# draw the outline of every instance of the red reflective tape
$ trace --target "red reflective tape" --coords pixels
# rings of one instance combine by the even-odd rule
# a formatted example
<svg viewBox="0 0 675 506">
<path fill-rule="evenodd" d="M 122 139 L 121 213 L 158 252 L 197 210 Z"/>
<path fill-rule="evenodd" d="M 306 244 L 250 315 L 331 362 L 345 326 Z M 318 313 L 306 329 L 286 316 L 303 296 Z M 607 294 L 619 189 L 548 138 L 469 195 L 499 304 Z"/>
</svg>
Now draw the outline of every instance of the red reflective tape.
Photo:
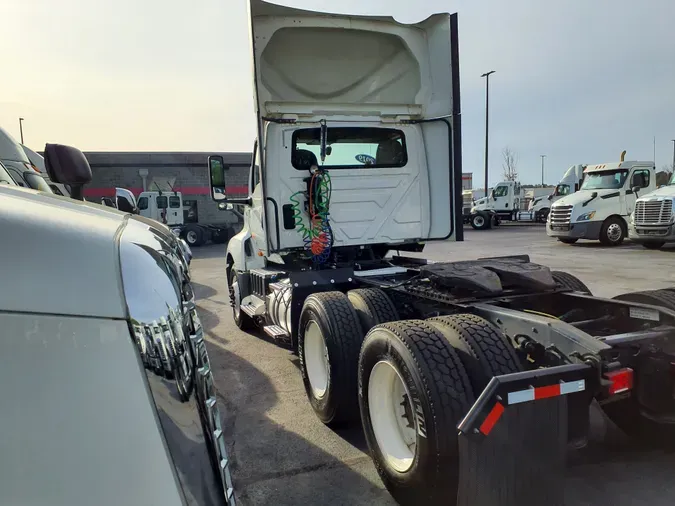
<svg viewBox="0 0 675 506">
<path fill-rule="evenodd" d="M 547 386 L 535 388 L 535 400 L 543 399 L 557 396 L 561 395 L 560 384 L 555 384 Z"/>
<path fill-rule="evenodd" d="M 504 412 L 505 408 L 501 403 L 497 402 L 494 406 L 481 425 L 479 429 L 483 434 L 487 436 L 492 430 L 501 416 Z"/>
</svg>

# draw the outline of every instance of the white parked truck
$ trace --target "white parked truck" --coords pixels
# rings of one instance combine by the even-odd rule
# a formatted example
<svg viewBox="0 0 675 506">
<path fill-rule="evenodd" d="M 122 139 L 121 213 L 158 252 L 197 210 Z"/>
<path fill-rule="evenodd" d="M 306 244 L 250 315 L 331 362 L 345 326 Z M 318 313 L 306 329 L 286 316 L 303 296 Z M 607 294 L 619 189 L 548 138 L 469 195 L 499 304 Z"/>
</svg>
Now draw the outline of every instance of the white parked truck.
<svg viewBox="0 0 675 506">
<path fill-rule="evenodd" d="M 477 230 L 482 230 L 491 228 L 492 224 L 498 224 L 503 220 L 509 221 L 516 220 L 518 212 L 521 210 L 521 202 L 524 196 L 519 182 L 515 181 L 503 181 L 494 186 L 487 197 L 484 197 L 476 201 L 471 211 L 470 222 L 473 228 Z"/>
<path fill-rule="evenodd" d="M 667 185 L 663 186 L 652 192 L 639 197 L 636 201 L 634 210 L 629 219 L 629 237 L 631 241 L 639 243 L 648 249 L 659 249 L 668 242 L 675 242 L 675 172 Z"/>
<path fill-rule="evenodd" d="M 377 472 L 396 501 L 403 505 L 455 505 L 459 494 L 466 505 L 562 504 L 566 442 L 584 441 L 588 428 L 590 403 L 596 398 L 611 418 L 636 437 L 673 439 L 674 379 L 667 366 L 659 377 L 645 360 L 674 360 L 659 344 L 675 340 L 675 292 L 661 291 L 629 295 L 620 300 L 594 298 L 586 286 L 572 275 L 532 263 L 527 256 L 434 263 L 404 255 L 406 251 L 421 251 L 429 241 L 462 241 L 461 144 L 457 15 L 437 14 L 411 26 L 390 18 L 338 15 L 301 10 L 250 0 L 252 47 L 258 134 L 246 198 L 231 198 L 225 193 L 227 172 L 221 156 L 208 157 L 213 197 L 218 202 L 244 205 L 244 229 L 230 240 L 224 261 L 235 323 L 242 329 L 260 328 L 265 334 L 296 351 L 309 404 L 323 423 L 332 426 L 360 421 Z"/>
<path fill-rule="evenodd" d="M 633 211 L 636 199 L 641 194 L 647 194 L 655 189 L 655 167 L 652 161 L 623 161 L 624 151 L 622 161 L 588 166 L 584 170 L 584 179 L 579 191 L 558 200 L 552 205 L 547 224 L 547 234 L 566 244 L 573 244 L 579 239 L 599 240 L 602 244 L 614 246 L 622 243 L 628 234 L 628 218 Z"/>
<path fill-rule="evenodd" d="M 184 209 L 182 193 L 177 191 L 146 191 L 139 193 L 138 200 L 130 190 L 123 188 L 115 188 L 115 201 L 107 197 L 102 198 L 102 204 L 119 209 L 125 212 L 136 214 L 155 220 L 169 227 L 173 233 L 183 239 L 190 247 L 201 246 L 209 240 L 217 244 L 225 243 L 229 238 L 233 236 L 235 227 L 238 223 L 240 214 L 230 205 L 222 204 L 221 209 L 230 213 L 223 213 L 223 224 L 215 225 L 205 225 L 197 223 L 184 223 Z"/>
</svg>

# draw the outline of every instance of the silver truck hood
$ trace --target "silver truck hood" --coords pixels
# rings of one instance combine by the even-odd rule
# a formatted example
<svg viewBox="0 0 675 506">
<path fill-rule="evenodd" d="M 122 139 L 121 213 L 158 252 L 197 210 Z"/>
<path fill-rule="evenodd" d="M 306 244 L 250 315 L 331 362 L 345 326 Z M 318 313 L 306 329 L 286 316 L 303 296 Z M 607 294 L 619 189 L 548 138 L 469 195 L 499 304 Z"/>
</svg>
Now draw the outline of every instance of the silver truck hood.
<svg viewBox="0 0 675 506">
<path fill-rule="evenodd" d="M 675 198 L 675 185 L 668 185 L 662 187 L 647 194 L 639 196 L 638 200 L 642 201 L 645 200 L 665 198 Z"/>
<path fill-rule="evenodd" d="M 0 230 L 2 234 L 2 257 L 3 285 L 13 289 L 0 291 L 0 310 L 113 318 L 126 318 L 126 308 L 122 292 L 117 241 L 126 222 L 140 221 L 155 228 L 157 233 L 175 241 L 168 228 L 156 222 L 134 217 L 110 208 L 13 186 L 0 185 Z"/>
</svg>

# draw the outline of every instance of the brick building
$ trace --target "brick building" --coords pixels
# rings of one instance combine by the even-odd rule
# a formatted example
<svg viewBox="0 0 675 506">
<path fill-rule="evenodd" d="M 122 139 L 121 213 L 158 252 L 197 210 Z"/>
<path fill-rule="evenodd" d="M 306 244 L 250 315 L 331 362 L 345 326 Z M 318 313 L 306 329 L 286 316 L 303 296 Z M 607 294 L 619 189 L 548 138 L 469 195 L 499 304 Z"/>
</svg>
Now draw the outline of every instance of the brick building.
<svg viewBox="0 0 675 506">
<path fill-rule="evenodd" d="M 171 191 L 172 187 L 183 194 L 184 208 L 184 217 L 186 222 L 198 222 L 202 224 L 215 224 L 230 220 L 224 218 L 223 211 L 218 210 L 217 204 L 211 199 L 207 161 L 209 154 L 220 154 L 230 169 L 227 173 L 227 194 L 239 196 L 247 194 L 248 176 L 251 158 L 251 153 L 156 152 L 85 152 L 91 167 L 93 178 L 91 183 L 85 187 L 84 193 L 87 200 L 100 202 L 101 197 L 114 196 L 116 187 L 128 188 L 137 196 L 144 190 L 155 191 L 159 188 L 163 191 Z"/>
</svg>

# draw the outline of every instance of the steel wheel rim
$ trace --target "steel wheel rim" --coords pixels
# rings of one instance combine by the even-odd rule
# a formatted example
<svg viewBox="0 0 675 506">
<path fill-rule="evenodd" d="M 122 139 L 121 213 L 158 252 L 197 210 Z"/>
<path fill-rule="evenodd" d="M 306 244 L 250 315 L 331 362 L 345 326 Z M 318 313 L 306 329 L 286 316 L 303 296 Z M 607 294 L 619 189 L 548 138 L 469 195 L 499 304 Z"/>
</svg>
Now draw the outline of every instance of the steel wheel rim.
<svg viewBox="0 0 675 506">
<path fill-rule="evenodd" d="M 232 280 L 231 287 L 232 294 L 233 310 L 234 318 L 237 319 L 239 318 L 240 310 L 240 292 L 238 284 L 236 277 Z"/>
<path fill-rule="evenodd" d="M 196 242 L 197 238 L 196 232 L 192 230 L 191 230 L 186 233 L 186 239 L 189 244 L 193 244 L 193 246 Z"/>
<path fill-rule="evenodd" d="M 417 447 L 416 443 L 417 437 L 414 413 L 408 390 L 395 366 L 386 360 L 376 363 L 371 372 L 368 385 L 368 401 L 370 418 L 373 430 L 379 449 L 389 466 L 401 473 L 408 471 L 413 465 Z"/>
<path fill-rule="evenodd" d="M 329 377 L 329 368 L 328 353 L 324 338 L 318 324 L 314 321 L 310 320 L 305 330 L 304 347 L 304 357 L 307 374 L 312 393 L 317 399 L 321 399 L 325 396 L 328 389 Z"/>
<path fill-rule="evenodd" d="M 485 221 L 483 217 L 481 216 L 477 216 L 475 217 L 474 218 L 474 224 L 478 227 L 480 227 L 484 225 Z"/>
<path fill-rule="evenodd" d="M 621 237 L 622 233 L 622 230 L 620 225 L 615 223 L 613 223 L 608 226 L 607 232 L 607 236 L 610 240 L 610 241 L 614 242 L 618 241 Z"/>
</svg>

